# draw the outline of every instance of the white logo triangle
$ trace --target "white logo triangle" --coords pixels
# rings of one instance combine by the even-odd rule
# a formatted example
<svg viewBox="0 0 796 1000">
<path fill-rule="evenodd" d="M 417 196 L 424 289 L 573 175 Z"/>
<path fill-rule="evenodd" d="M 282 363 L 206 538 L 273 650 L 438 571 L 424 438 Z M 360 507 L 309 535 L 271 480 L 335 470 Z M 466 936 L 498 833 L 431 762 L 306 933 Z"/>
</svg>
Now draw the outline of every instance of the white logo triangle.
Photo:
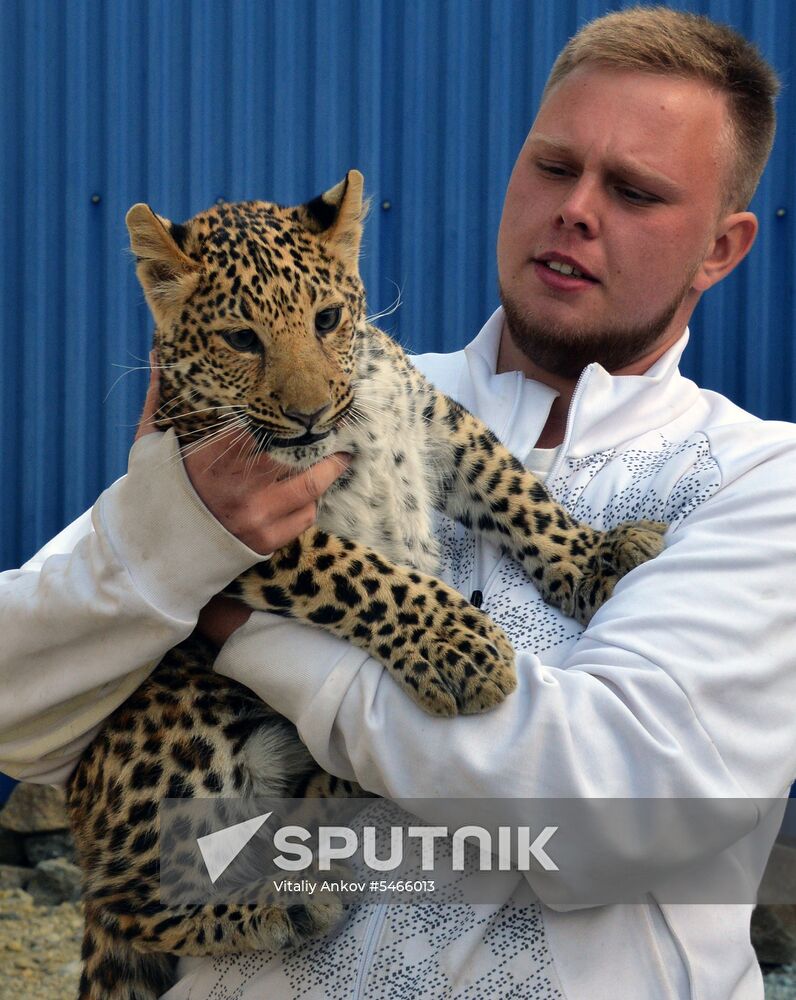
<svg viewBox="0 0 796 1000">
<path fill-rule="evenodd" d="M 267 813 L 228 827 L 197 839 L 210 879 L 214 883 L 244 848 L 249 841 L 272 814 Z"/>
</svg>

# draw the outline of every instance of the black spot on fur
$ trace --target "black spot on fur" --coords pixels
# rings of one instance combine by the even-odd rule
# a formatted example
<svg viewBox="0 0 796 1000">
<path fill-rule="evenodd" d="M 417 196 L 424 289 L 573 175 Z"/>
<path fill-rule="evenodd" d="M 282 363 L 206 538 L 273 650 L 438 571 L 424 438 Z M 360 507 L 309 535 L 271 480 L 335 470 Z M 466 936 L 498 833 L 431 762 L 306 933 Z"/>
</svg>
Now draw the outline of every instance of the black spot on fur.
<svg viewBox="0 0 796 1000">
<path fill-rule="evenodd" d="M 315 924 L 306 906 L 302 905 L 292 905 L 287 908 L 287 913 L 296 930 L 300 936 L 304 937 L 310 935 L 315 928 Z"/>
<path fill-rule="evenodd" d="M 308 616 L 309 620 L 316 624 L 323 625 L 334 624 L 341 621 L 345 616 L 345 611 L 337 607 L 330 605 L 325 605 L 313 611 Z"/>
<path fill-rule="evenodd" d="M 303 570 L 297 577 L 294 583 L 291 587 L 291 593 L 295 596 L 315 597 L 320 591 L 320 587 L 315 581 L 313 574 L 311 570 Z"/>
<path fill-rule="evenodd" d="M 332 577 L 334 585 L 334 593 L 337 600 L 349 607 L 355 607 L 362 603 L 362 598 L 357 588 L 351 584 L 347 577 L 342 574 L 335 573 Z"/>
<path fill-rule="evenodd" d="M 139 762 L 134 769 L 130 779 L 130 787 L 133 789 L 151 788 L 156 786 L 162 777 L 163 771 L 162 764 L 156 760 L 154 761 L 145 761 Z"/>
<path fill-rule="evenodd" d="M 387 605 L 381 601 L 374 601 L 365 609 L 359 612 L 358 619 L 364 623 L 375 623 L 383 620 L 387 613 Z"/>
<path fill-rule="evenodd" d="M 204 788 L 211 792 L 218 794 L 222 791 L 223 785 L 222 779 L 218 773 L 214 771 L 210 771 L 203 777 L 203 784 Z"/>
<path fill-rule="evenodd" d="M 304 207 L 311 220 L 317 225 L 317 231 L 322 232 L 330 228 L 334 223 L 338 215 L 338 207 L 325 202 L 321 196 L 317 197 L 306 203 Z"/>
<path fill-rule="evenodd" d="M 290 608 L 293 602 L 291 598 L 283 588 L 275 586 L 265 586 L 261 588 L 261 594 L 264 601 L 269 607 L 275 610 L 281 610 Z"/>
<path fill-rule="evenodd" d="M 184 250 L 189 234 L 189 228 L 183 224 L 172 222 L 169 230 L 172 238 L 180 249 Z"/>
<path fill-rule="evenodd" d="M 157 844 L 158 840 L 158 834 L 154 828 L 150 828 L 138 834 L 133 840 L 131 844 L 131 848 L 134 854 L 140 854 L 147 851 Z"/>
<path fill-rule="evenodd" d="M 128 822 L 134 826 L 154 820 L 157 814 L 157 802 L 154 800 L 146 800 L 142 802 L 134 803 L 130 808 L 128 815 Z"/>
</svg>

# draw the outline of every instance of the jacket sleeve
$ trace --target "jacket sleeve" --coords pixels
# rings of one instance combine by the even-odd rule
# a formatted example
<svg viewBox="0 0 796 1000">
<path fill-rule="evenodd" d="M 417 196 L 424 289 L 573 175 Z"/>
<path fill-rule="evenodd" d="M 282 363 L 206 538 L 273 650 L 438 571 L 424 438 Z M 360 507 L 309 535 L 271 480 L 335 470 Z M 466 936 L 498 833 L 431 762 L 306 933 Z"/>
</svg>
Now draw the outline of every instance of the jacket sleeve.
<svg viewBox="0 0 796 1000">
<path fill-rule="evenodd" d="M 258 618 L 232 636 L 216 668 L 243 681 L 294 722 L 313 756 L 333 774 L 358 780 L 366 789 L 393 799 L 449 797 L 748 799 L 737 822 L 718 822 L 721 840 L 730 845 L 751 831 L 761 817 L 751 798 L 780 796 L 796 774 L 796 732 L 794 728 L 796 623 L 790 585 L 796 577 L 796 540 L 792 499 L 796 492 L 796 464 L 790 444 L 719 491 L 669 533 L 666 549 L 656 560 L 632 571 L 589 625 L 564 663 L 552 668 L 530 653 L 518 655 L 519 689 L 492 713 L 446 720 L 426 716 L 400 690 L 378 664 L 336 639 L 277 620 Z"/>
<path fill-rule="evenodd" d="M 182 465 L 173 432 L 146 435 L 132 448 L 128 474 L 105 491 L 92 509 L 57 536 L 20 569 L 0 573 L 0 754 L 0 770 L 20 779 L 44 782 L 63 782 L 104 719 L 141 683 L 164 652 L 191 633 L 201 607 L 236 575 L 261 559 L 217 523 L 195 494 Z"/>
</svg>

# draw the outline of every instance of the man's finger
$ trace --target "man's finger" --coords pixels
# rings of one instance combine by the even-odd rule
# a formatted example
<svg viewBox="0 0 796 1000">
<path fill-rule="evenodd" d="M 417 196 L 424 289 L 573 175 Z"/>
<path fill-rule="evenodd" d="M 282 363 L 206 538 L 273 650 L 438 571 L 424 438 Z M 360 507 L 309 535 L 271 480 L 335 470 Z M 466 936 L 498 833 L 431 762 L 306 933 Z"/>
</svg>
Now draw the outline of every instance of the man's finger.
<svg viewBox="0 0 796 1000">
<path fill-rule="evenodd" d="M 318 500 L 323 494 L 348 467 L 350 463 L 350 456 L 341 452 L 327 457 L 299 474 L 280 480 L 275 486 L 281 494 L 289 508 L 301 503 Z"/>
<path fill-rule="evenodd" d="M 135 437 L 135 440 L 156 430 L 155 423 L 155 415 L 160 405 L 159 372 L 156 354 L 153 350 L 150 354 L 150 380 L 141 416 Z"/>
<path fill-rule="evenodd" d="M 314 524 L 317 516 L 317 506 L 313 501 L 270 524 L 263 531 L 256 544 L 249 543 L 251 548 L 264 554 L 270 554 L 291 542 Z"/>
</svg>

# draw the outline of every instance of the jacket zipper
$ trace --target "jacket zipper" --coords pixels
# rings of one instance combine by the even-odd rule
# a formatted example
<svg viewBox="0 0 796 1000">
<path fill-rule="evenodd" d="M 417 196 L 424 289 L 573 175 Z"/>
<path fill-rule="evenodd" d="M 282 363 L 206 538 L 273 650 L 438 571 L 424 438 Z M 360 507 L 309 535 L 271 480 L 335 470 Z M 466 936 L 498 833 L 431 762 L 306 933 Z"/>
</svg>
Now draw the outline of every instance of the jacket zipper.
<svg viewBox="0 0 796 1000">
<path fill-rule="evenodd" d="M 380 903 L 374 904 L 374 910 L 369 919 L 364 939 L 359 971 L 352 996 L 354 1000 L 358 1000 L 365 996 L 363 992 L 365 981 L 377 942 L 387 914 L 387 904 Z"/>
<path fill-rule="evenodd" d="M 485 580 L 481 580 L 482 573 L 480 568 L 481 564 L 480 554 L 482 543 L 481 539 L 474 537 L 474 544 L 475 548 L 473 572 L 471 576 L 471 584 L 478 589 L 471 590 L 470 602 L 473 606 L 480 609 L 489 595 L 494 580 L 507 556 L 500 556 L 493 569 Z"/>
<path fill-rule="evenodd" d="M 577 405 L 583 392 L 583 388 L 588 380 L 592 365 L 588 365 L 581 373 L 574 389 L 568 413 L 564 439 L 562 443 L 561 450 L 547 476 L 548 482 L 558 473 L 561 466 L 565 460 L 571 445 L 574 434 L 575 414 Z"/>
</svg>

